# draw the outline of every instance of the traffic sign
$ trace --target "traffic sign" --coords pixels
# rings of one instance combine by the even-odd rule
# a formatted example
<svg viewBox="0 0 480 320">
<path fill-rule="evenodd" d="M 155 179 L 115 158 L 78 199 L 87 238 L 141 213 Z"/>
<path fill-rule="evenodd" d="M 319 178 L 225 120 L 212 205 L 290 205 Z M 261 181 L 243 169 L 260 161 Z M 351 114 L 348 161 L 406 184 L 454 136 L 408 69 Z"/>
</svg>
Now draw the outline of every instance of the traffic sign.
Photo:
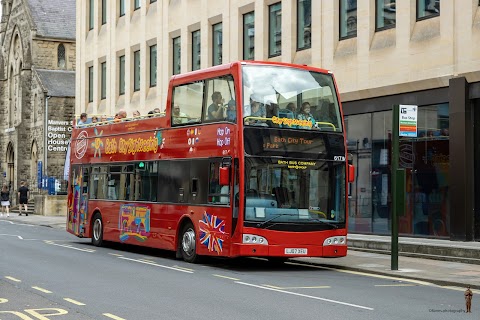
<svg viewBox="0 0 480 320">
<path fill-rule="evenodd" d="M 408 137 L 417 137 L 417 116 L 418 106 L 414 105 L 399 105 L 399 136 Z"/>
</svg>

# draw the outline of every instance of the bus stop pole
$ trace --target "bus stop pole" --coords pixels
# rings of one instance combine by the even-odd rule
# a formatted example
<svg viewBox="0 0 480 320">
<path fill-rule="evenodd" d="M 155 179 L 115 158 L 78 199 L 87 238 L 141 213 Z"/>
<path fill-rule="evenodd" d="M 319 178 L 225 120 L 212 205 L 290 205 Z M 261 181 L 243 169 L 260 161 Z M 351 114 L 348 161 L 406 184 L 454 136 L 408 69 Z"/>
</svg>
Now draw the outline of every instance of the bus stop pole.
<svg viewBox="0 0 480 320">
<path fill-rule="evenodd" d="M 392 201 L 391 232 L 391 270 L 398 270 L 398 219 L 397 204 L 398 200 L 397 193 L 397 171 L 399 163 L 399 105 L 394 105 L 393 108 L 392 139 L 392 147 L 391 170 L 391 197 Z"/>
</svg>

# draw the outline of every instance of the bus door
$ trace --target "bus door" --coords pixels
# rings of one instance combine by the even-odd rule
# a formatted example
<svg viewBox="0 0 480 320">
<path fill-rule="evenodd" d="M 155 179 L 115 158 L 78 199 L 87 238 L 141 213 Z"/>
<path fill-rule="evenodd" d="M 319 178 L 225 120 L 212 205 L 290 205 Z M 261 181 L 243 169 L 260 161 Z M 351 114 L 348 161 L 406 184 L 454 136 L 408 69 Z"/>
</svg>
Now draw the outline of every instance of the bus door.
<svg viewBox="0 0 480 320">
<path fill-rule="evenodd" d="M 239 190 L 238 187 L 234 188 L 234 171 L 232 158 L 228 157 L 222 158 L 211 158 L 206 161 L 209 169 L 202 172 L 196 172 L 193 174 L 198 176 L 201 182 L 204 178 L 208 179 L 207 189 L 205 194 L 206 198 L 207 206 L 202 214 L 202 218 L 199 222 L 199 244 L 200 254 L 205 255 L 224 255 L 228 256 L 230 254 L 231 240 L 237 219 L 235 215 L 234 204 L 234 189 Z M 201 187 L 198 188 L 197 200 L 200 201 L 203 196 Z M 238 204 L 236 211 L 238 213 Z"/>
<path fill-rule="evenodd" d="M 68 220 L 67 222 L 69 231 L 78 236 L 84 235 L 85 231 L 85 227 L 87 222 L 88 202 L 88 167 L 78 166 L 72 166 L 70 178 L 68 197 Z"/>
</svg>

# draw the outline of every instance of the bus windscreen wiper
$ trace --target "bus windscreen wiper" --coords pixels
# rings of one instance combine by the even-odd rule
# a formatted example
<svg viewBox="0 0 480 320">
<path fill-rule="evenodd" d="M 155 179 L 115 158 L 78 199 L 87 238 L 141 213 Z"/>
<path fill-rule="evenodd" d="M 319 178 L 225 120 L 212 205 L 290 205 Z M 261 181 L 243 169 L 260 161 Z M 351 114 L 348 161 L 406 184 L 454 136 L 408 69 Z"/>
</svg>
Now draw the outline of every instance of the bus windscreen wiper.
<svg viewBox="0 0 480 320">
<path fill-rule="evenodd" d="M 331 226 L 335 228 L 336 229 L 338 229 L 338 225 L 333 224 L 322 220 L 317 218 L 311 218 L 306 220 L 311 221 L 319 222 L 323 224 Z"/>
<path fill-rule="evenodd" d="M 281 216 L 297 216 L 294 214 L 278 214 L 268 219 L 263 222 L 257 224 L 257 227 L 260 228 L 267 224 L 268 223 L 276 219 Z"/>
</svg>

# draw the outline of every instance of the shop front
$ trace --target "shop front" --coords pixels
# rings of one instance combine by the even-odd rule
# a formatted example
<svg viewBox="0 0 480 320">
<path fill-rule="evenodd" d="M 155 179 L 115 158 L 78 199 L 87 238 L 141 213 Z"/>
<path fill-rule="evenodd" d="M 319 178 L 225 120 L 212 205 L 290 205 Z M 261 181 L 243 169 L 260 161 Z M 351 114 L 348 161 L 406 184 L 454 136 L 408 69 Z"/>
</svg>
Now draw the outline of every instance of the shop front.
<svg viewBox="0 0 480 320">
<path fill-rule="evenodd" d="M 399 166 L 406 170 L 406 210 L 399 218 L 399 232 L 401 236 L 425 237 L 465 241 L 480 240 L 480 196 L 475 196 L 480 190 L 480 162 L 480 117 L 480 83 L 469 84 L 463 77 L 451 79 L 447 87 L 343 103 L 348 141 L 347 145 L 350 158 L 356 168 L 356 180 L 350 186 L 348 228 L 351 233 L 390 235 L 392 210 L 391 181 L 392 109 L 393 104 L 418 105 L 418 127 L 417 138 L 400 138 L 400 147 Z"/>
</svg>

